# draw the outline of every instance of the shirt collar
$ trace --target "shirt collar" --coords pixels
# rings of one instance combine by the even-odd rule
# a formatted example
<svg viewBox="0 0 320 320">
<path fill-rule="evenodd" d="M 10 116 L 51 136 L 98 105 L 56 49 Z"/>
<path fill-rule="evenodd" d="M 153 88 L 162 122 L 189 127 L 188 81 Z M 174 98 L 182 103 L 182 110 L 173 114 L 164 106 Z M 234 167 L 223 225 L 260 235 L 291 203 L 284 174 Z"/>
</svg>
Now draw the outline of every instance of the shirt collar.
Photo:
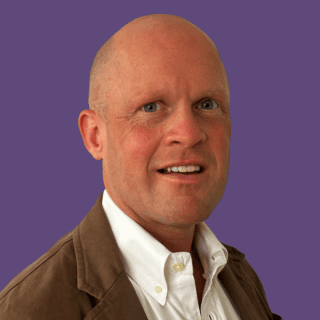
<svg viewBox="0 0 320 320">
<path fill-rule="evenodd" d="M 205 222 L 201 222 L 196 224 L 194 237 L 195 245 L 197 252 L 204 270 L 204 274 L 203 275 L 205 279 L 210 278 L 211 282 L 216 277 L 226 264 L 228 259 L 228 251 L 221 243 Z"/>
<path fill-rule="evenodd" d="M 149 294 L 155 298 L 161 305 L 165 304 L 167 296 L 168 288 L 165 275 L 168 271 L 169 265 L 178 259 L 183 260 L 187 265 L 192 265 L 191 255 L 186 252 L 172 253 L 149 233 L 137 223 L 123 212 L 113 201 L 105 189 L 103 193 L 102 205 L 109 221 L 110 225 L 119 248 L 124 266 L 128 276 Z M 227 251 L 204 222 L 196 224 L 195 233 L 195 246 L 203 267 L 205 279 L 210 278 L 211 282 L 223 268 L 227 262 L 228 255 Z M 154 288 L 158 286 L 162 288 L 161 292 L 156 292 Z"/>
</svg>

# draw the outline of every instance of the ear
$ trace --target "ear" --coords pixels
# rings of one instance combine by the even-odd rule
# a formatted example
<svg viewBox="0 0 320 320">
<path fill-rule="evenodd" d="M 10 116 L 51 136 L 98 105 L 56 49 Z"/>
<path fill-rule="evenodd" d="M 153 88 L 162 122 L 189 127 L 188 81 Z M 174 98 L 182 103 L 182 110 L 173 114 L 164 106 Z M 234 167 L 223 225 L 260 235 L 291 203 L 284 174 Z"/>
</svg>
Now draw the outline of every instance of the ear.
<svg viewBox="0 0 320 320">
<path fill-rule="evenodd" d="M 105 134 L 105 124 L 95 111 L 91 110 L 83 110 L 80 114 L 78 119 L 78 123 L 79 129 L 83 139 L 84 144 L 89 153 L 97 160 L 101 160 L 103 158 L 103 154 Z"/>
</svg>

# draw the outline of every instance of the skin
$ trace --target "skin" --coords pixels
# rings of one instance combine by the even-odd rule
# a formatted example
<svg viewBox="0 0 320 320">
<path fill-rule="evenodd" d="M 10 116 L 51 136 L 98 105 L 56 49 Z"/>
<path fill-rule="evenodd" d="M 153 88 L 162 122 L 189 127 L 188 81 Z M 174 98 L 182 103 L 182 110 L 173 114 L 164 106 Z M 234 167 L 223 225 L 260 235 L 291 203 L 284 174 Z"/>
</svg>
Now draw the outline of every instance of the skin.
<svg viewBox="0 0 320 320">
<path fill-rule="evenodd" d="M 141 226 L 172 252 L 190 252 L 193 260 L 199 301 L 201 301 L 204 280 L 202 276 L 203 269 L 192 244 L 196 224 L 207 219 L 221 199 L 227 182 L 229 161 L 230 133 L 229 91 L 227 78 L 217 50 L 211 40 L 200 30 L 184 19 L 167 15 L 155 15 L 137 19 L 125 26 L 113 36 L 113 43 L 115 66 L 104 71 L 111 73 L 112 94 L 105 98 L 108 100 L 107 121 L 96 110 L 83 110 L 79 117 L 79 127 L 85 146 L 94 158 L 103 161 L 103 179 L 106 190 L 112 199 L 121 210 Z M 157 170 L 172 162 L 200 157 L 207 167 L 201 181 L 196 184 L 188 184 L 169 181 L 158 174 Z M 200 103 L 212 99 L 213 110 L 205 109 L 206 104 Z M 152 104 L 142 109 L 145 105 Z"/>
</svg>

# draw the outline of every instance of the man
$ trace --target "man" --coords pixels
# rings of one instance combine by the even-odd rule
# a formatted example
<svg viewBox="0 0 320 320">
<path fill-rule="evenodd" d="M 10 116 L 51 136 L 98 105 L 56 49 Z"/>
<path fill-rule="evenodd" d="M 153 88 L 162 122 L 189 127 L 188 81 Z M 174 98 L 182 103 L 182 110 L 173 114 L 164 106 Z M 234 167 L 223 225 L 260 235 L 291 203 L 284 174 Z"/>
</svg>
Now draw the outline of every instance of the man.
<svg viewBox="0 0 320 320">
<path fill-rule="evenodd" d="M 43 256 L 17 276 L 0 294 L 0 319 L 201 319 L 282 319 L 270 311 L 261 283 L 242 253 L 232 247 L 221 244 L 203 221 L 207 219 L 222 197 L 227 182 L 229 159 L 230 133 L 229 87 L 225 71 L 214 43 L 199 29 L 184 19 L 169 15 L 151 15 L 134 20 L 121 29 L 101 47 L 94 60 L 90 76 L 89 100 L 90 110 L 83 110 L 79 117 L 79 127 L 85 146 L 94 158 L 103 162 L 103 178 L 105 189 L 92 209 L 74 231 L 62 238 Z"/>
</svg>

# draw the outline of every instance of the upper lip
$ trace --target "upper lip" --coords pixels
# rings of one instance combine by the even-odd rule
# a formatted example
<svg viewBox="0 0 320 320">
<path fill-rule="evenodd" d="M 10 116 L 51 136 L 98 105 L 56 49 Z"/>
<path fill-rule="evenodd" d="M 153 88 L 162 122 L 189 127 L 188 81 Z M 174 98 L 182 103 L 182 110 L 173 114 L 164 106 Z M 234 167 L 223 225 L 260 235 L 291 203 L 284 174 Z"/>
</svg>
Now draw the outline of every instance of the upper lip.
<svg viewBox="0 0 320 320">
<path fill-rule="evenodd" d="M 179 161 L 173 162 L 166 165 L 162 166 L 159 170 L 171 167 L 183 166 L 194 165 L 198 165 L 204 169 L 206 168 L 206 166 L 202 160 L 181 160 Z"/>
</svg>

